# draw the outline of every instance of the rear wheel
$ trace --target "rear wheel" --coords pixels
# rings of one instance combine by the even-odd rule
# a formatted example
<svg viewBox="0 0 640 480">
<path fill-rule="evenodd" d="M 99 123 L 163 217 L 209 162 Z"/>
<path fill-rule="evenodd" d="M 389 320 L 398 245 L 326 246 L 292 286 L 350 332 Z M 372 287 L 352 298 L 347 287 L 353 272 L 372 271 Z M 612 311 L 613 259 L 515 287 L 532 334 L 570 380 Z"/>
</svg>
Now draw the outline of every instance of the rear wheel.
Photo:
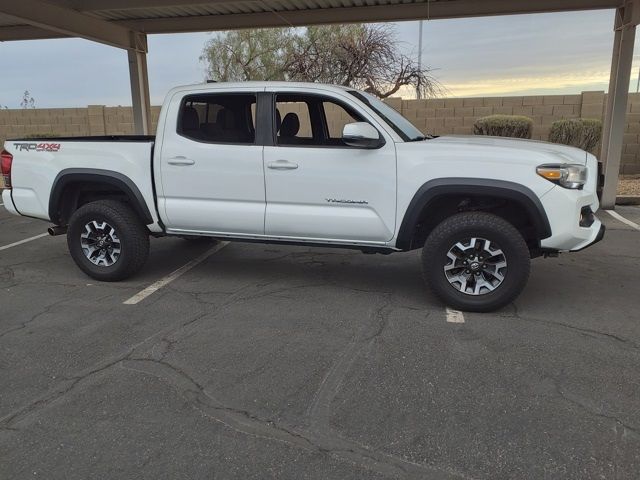
<svg viewBox="0 0 640 480">
<path fill-rule="evenodd" d="M 433 292 L 446 304 L 460 310 L 484 312 L 496 310 L 510 303 L 521 293 L 528 279 L 530 268 L 530 254 L 526 243 L 520 233 L 510 223 L 495 215 L 483 212 L 469 212 L 455 215 L 445 220 L 435 228 L 426 240 L 422 255 L 423 273 L 426 282 Z"/>
<path fill-rule="evenodd" d="M 118 281 L 128 278 L 140 270 L 147 260 L 149 249 L 149 236 L 145 227 L 130 207 L 125 203 L 112 200 L 104 200 L 89 203 L 82 206 L 71 216 L 67 233 L 67 241 L 70 254 L 79 268 L 92 278 L 102 281 Z"/>
</svg>

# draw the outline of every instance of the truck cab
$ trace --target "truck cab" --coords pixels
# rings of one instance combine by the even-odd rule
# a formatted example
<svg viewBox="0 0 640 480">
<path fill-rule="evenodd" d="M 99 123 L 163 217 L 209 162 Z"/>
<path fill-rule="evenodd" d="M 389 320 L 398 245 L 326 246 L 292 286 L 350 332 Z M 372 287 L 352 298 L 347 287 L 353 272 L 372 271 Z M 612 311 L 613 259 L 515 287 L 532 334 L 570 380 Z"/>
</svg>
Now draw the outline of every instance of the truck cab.
<svg viewBox="0 0 640 480">
<path fill-rule="evenodd" d="M 260 88 L 243 86 L 224 87 L 199 93 L 177 90 L 169 94 L 163 120 L 165 127 L 158 136 L 154 166 L 158 181 L 158 203 L 167 233 L 206 234 L 256 239 L 262 238 L 342 244 L 363 244 L 385 247 L 394 237 L 396 218 L 396 136 L 364 109 L 353 108 L 354 98 L 344 89 L 325 89 L 285 84 Z M 364 145 L 343 137 L 343 126 L 355 123 L 366 124 L 377 138 L 376 144 Z"/>
</svg>

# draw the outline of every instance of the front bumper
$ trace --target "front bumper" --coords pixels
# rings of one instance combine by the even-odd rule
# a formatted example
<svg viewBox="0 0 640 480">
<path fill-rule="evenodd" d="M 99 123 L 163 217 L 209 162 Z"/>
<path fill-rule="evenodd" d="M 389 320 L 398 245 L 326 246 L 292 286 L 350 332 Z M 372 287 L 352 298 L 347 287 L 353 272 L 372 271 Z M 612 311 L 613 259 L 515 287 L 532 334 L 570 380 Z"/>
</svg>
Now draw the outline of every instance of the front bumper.
<svg viewBox="0 0 640 480">
<path fill-rule="evenodd" d="M 575 252 L 580 251 L 585 249 L 599 242 L 603 239 L 605 234 L 606 228 L 604 224 L 601 224 L 598 232 L 594 240 L 586 245 L 578 249 L 572 250 L 570 251 Z"/>
<path fill-rule="evenodd" d="M 548 217 L 552 232 L 551 236 L 542 240 L 541 244 L 542 250 L 563 252 L 581 250 L 601 239 L 604 234 L 600 220 L 594 215 L 590 224 L 582 222 L 584 211 L 597 212 L 599 204 L 594 183 L 593 189 L 575 190 L 567 189 L 557 186 L 542 196 L 541 201 Z"/>
</svg>

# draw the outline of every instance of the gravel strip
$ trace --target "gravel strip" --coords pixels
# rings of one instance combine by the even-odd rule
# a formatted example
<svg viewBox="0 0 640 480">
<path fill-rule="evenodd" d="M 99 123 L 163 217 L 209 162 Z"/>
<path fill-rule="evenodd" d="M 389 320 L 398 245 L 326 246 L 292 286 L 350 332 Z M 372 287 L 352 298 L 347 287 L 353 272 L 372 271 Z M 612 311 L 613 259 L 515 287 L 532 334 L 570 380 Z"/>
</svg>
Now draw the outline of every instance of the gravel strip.
<svg viewBox="0 0 640 480">
<path fill-rule="evenodd" d="M 621 176 L 619 182 L 617 191 L 618 195 L 640 195 L 640 175 L 636 175 L 632 176 L 628 175 L 626 176 Z"/>
</svg>

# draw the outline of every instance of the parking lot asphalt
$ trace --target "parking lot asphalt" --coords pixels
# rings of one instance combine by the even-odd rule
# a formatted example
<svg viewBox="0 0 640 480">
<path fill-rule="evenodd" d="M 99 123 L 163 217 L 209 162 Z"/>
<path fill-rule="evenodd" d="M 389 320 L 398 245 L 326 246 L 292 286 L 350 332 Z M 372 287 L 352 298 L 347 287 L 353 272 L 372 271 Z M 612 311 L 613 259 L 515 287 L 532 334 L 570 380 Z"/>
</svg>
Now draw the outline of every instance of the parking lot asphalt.
<svg viewBox="0 0 640 480">
<path fill-rule="evenodd" d="M 582 252 L 534 260 L 529 286 L 515 303 L 497 313 L 453 315 L 423 288 L 417 252 L 381 256 L 343 250 L 233 243 L 214 253 L 135 305 L 123 304 L 133 295 L 208 251 L 212 244 L 171 238 L 153 239 L 150 261 L 140 275 L 121 283 L 99 283 L 81 274 L 68 255 L 65 237 L 41 238 L 0 251 L 0 478 L 93 479 L 135 478 L 208 479 L 601 479 L 638 479 L 640 461 L 640 232 L 603 212 L 598 213 L 609 229 L 603 242 Z M 46 223 L 11 216 L 0 206 L 0 247 L 45 232 Z M 639 207 L 619 207 L 616 212 L 640 224 Z"/>
</svg>

